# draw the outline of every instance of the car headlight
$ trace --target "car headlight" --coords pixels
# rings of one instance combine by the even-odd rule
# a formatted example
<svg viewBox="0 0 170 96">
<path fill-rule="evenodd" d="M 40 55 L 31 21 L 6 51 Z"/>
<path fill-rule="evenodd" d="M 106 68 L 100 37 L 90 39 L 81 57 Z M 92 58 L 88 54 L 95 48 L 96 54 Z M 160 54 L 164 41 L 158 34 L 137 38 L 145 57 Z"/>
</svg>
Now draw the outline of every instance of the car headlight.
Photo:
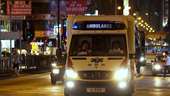
<svg viewBox="0 0 170 96">
<path fill-rule="evenodd" d="M 128 79 L 128 76 L 131 76 L 129 74 L 129 70 L 126 68 L 122 68 L 118 70 L 114 73 L 114 79 L 119 81 Z"/>
<path fill-rule="evenodd" d="M 160 66 L 162 65 L 156 64 L 153 66 L 155 70 L 159 70 L 163 67 Z"/>
<path fill-rule="evenodd" d="M 118 83 L 118 88 L 123 89 L 127 88 L 127 82 L 122 81 Z"/>
<path fill-rule="evenodd" d="M 72 69 L 67 69 L 65 72 L 65 77 L 69 79 L 77 79 L 78 77 L 78 73 L 76 72 Z"/>
<path fill-rule="evenodd" d="M 67 81 L 66 83 L 66 87 L 70 88 L 70 89 L 75 87 L 75 83 L 72 81 Z"/>
<path fill-rule="evenodd" d="M 52 67 L 56 67 L 57 65 L 57 63 L 52 63 L 51 65 Z"/>
<path fill-rule="evenodd" d="M 52 72 L 54 74 L 59 74 L 60 70 L 58 69 L 53 69 Z"/>
<path fill-rule="evenodd" d="M 144 56 L 141 56 L 139 60 L 140 62 L 144 62 L 145 58 Z"/>
</svg>

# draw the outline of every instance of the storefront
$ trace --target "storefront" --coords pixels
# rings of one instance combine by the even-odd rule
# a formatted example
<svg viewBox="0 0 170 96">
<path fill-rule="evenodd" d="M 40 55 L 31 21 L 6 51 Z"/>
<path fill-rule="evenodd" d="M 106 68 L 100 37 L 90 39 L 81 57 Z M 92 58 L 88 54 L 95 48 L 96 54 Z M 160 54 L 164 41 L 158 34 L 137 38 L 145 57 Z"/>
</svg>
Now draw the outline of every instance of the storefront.
<svg viewBox="0 0 170 96">
<path fill-rule="evenodd" d="M 42 38 L 38 38 L 32 42 L 30 42 L 31 48 L 31 54 L 34 55 L 56 55 L 56 39 L 48 39 Z"/>
</svg>

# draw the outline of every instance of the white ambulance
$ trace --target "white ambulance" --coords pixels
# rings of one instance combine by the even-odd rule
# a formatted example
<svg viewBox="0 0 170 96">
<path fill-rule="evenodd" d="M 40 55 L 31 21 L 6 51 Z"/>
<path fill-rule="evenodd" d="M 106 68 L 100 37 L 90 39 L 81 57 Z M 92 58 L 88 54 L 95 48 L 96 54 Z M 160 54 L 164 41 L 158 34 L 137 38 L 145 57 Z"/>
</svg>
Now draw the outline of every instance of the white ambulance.
<svg viewBox="0 0 170 96">
<path fill-rule="evenodd" d="M 67 23 L 67 31 L 68 35 L 67 44 L 67 55 L 68 53 L 65 74 L 65 81 L 64 92 L 65 96 L 122 96 L 132 96 L 134 91 L 133 73 L 135 61 L 134 57 L 135 53 L 135 43 L 134 22 L 134 18 L 127 16 L 68 16 Z"/>
</svg>

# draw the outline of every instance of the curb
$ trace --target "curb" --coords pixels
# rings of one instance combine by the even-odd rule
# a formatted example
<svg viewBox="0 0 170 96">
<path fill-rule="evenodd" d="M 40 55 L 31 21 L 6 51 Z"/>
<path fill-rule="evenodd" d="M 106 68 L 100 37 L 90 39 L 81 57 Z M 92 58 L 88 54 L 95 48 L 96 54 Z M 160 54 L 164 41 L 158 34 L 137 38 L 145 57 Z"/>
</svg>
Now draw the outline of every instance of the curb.
<svg viewBox="0 0 170 96">
<path fill-rule="evenodd" d="M 13 74 L 11 73 L 0 73 L 0 80 L 8 79 L 13 77 Z"/>
</svg>

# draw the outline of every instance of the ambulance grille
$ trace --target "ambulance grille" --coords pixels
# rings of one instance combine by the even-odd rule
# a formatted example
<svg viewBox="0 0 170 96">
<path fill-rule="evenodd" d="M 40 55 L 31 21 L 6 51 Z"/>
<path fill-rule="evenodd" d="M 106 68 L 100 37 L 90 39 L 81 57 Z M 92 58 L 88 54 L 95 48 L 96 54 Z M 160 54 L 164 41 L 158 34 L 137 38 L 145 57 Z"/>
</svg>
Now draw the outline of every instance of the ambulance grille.
<svg viewBox="0 0 170 96">
<path fill-rule="evenodd" d="M 92 80 L 107 80 L 112 78 L 112 72 L 110 71 L 81 71 L 80 70 L 79 75 L 81 79 Z"/>
</svg>

